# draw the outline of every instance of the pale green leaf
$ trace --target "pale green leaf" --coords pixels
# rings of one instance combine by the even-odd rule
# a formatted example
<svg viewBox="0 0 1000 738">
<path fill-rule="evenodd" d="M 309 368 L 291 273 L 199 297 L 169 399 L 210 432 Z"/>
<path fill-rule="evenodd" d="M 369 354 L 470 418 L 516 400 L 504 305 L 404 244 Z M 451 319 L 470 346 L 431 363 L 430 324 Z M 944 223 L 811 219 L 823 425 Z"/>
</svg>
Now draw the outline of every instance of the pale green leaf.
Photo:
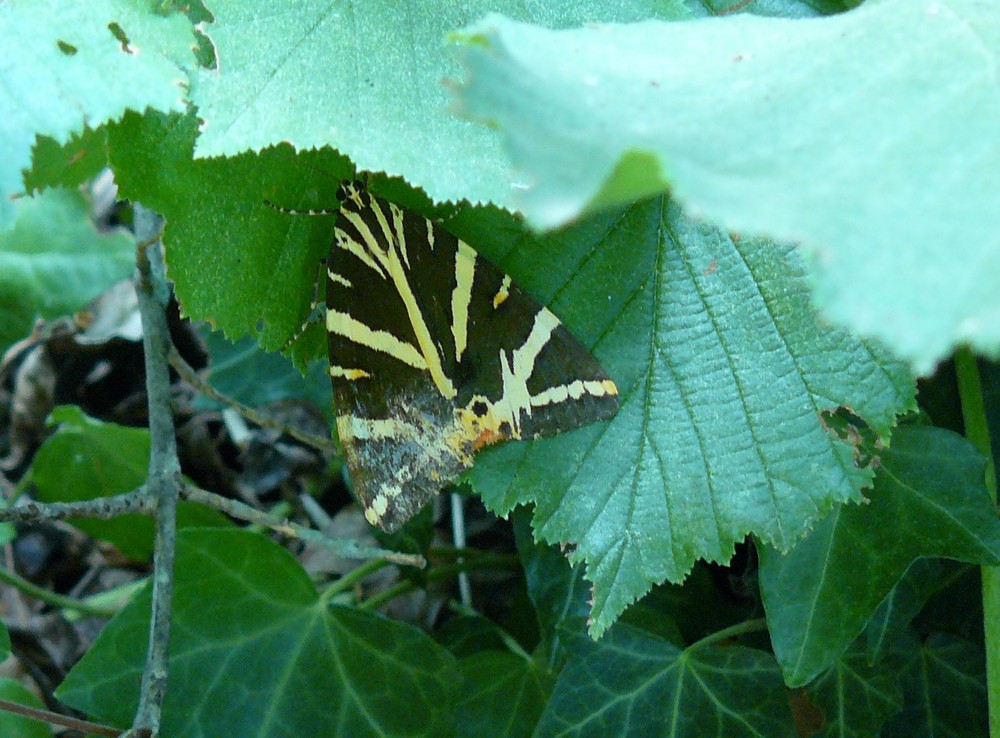
<svg viewBox="0 0 1000 738">
<path fill-rule="evenodd" d="M 23 191 L 22 170 L 29 166 L 37 135 L 46 135 L 61 145 L 74 135 L 120 117 L 127 109 L 142 111 L 148 108 L 180 112 L 186 108 L 187 69 L 194 65 L 194 38 L 189 21 L 181 15 L 157 15 L 152 1 L 94 0 L 85 3 L 56 0 L 11 0 L 0 4 L 0 38 L 4 38 L 4 52 L 0 66 L 0 190 L 0 230 L 10 227 L 15 213 L 10 196 Z"/>
<path fill-rule="evenodd" d="M 667 186 L 691 213 L 710 218 L 728 229 L 796 242 L 812 258 L 818 302 L 830 317 L 863 336 L 878 337 L 924 372 L 961 341 L 995 354 L 1000 348 L 1000 191 L 995 182 L 1000 163 L 1000 89 L 996 82 L 1000 32 L 1000 15 L 992 4 L 966 0 L 884 0 L 824 19 L 793 20 L 739 15 L 686 22 L 588 25 L 574 30 L 554 31 L 494 15 L 467 30 L 462 54 L 468 73 L 459 98 L 465 114 L 500 128 L 513 167 L 526 187 L 519 202 L 531 221 L 544 227 L 571 221 L 590 209 L 642 197 Z"/>
<path fill-rule="evenodd" d="M 35 318 L 53 319 L 79 311 L 114 283 L 131 275 L 134 269 L 135 242 L 124 232 L 98 233 L 90 219 L 86 204 L 78 193 L 67 190 L 50 190 L 35 197 L 18 200 L 12 207 L 16 214 L 16 221 L 12 230 L 0 233 L 0 309 L 4 317 L 0 324 L 0 351 L 29 333 Z"/>
<path fill-rule="evenodd" d="M 598 0 L 567 0 L 531 4 L 444 0 L 416 3 L 376 0 L 316 4 L 302 0 L 247 3 L 236 0 L 220 0 L 211 4 L 214 21 L 203 28 L 214 44 L 220 68 L 198 72 L 192 93 L 204 123 L 196 148 L 198 157 L 230 155 L 287 142 L 300 151 L 329 145 L 351 158 L 358 169 L 399 175 L 425 188 L 436 200 L 510 201 L 508 166 L 492 133 L 452 116 L 447 82 L 461 77 L 461 69 L 447 49 L 446 35 L 499 7 L 520 18 L 558 27 L 594 21 L 626 21 L 654 17 L 678 17 L 686 12 L 679 1 L 629 0 L 612 5 Z"/>
</svg>

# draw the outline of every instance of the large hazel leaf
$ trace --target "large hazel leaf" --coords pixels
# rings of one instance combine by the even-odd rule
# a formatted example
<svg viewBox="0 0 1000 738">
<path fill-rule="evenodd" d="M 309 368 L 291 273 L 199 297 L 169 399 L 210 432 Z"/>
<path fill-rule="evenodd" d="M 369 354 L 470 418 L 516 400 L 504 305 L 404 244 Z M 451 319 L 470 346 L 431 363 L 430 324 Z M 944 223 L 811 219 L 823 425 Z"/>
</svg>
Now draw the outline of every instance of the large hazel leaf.
<svg viewBox="0 0 1000 738">
<path fill-rule="evenodd" d="M 643 196 L 666 187 L 691 211 L 734 230 L 797 242 L 810 257 L 817 276 L 817 299 L 829 316 L 862 335 L 878 337 L 924 372 L 960 341 L 996 354 L 1000 344 L 1000 231 L 995 227 L 1000 198 L 995 175 L 1000 167 L 1000 87 L 995 83 L 1000 43 L 1000 15 L 993 4 L 969 0 L 883 0 L 829 18 L 794 20 L 741 15 L 676 23 L 594 24 L 571 30 L 554 31 L 493 15 L 468 30 L 462 54 L 468 78 L 459 98 L 466 114 L 500 128 L 515 171 L 525 187 L 520 202 L 529 220 L 544 227 L 566 222 L 589 210 Z"/>
<path fill-rule="evenodd" d="M 355 609 L 331 606 L 318 598 L 313 582 L 288 552 L 250 531 L 188 530 L 178 533 L 170 659 L 170 682 L 164 707 L 161 734 L 179 738 L 326 738 L 330 736 L 378 736 L 451 735 L 454 731 L 454 696 L 460 678 L 453 657 L 416 628 Z M 150 602 L 147 589 L 116 616 L 58 689 L 61 701 L 118 725 L 129 725 L 135 710 L 146 649 Z"/>
<path fill-rule="evenodd" d="M 531 444 L 515 444 L 481 453 L 470 478 L 489 506 L 502 515 L 520 503 L 535 503 L 534 529 L 542 540 L 572 544 L 572 560 L 587 562 L 586 577 L 593 583 L 593 631 L 600 634 L 624 607 L 661 580 L 681 581 L 697 558 L 726 562 L 749 531 L 784 550 L 838 501 L 858 500 L 872 473 L 856 464 L 852 447 L 826 431 L 820 415 L 839 406 L 850 407 L 886 438 L 895 414 L 913 406 L 913 384 L 905 368 L 874 345 L 860 342 L 822 323 L 810 307 L 808 286 L 798 251 L 748 239 L 738 240 L 687 218 L 666 199 L 658 198 L 559 234 L 560 257 L 549 262 L 542 277 L 520 268 L 523 251 L 513 252 L 504 264 L 534 284 L 561 284 L 550 304 L 557 315 L 579 316 L 580 327 L 571 325 L 619 383 L 622 405 L 613 421 Z"/>
<path fill-rule="evenodd" d="M 790 686 L 804 685 L 829 666 L 851 643 L 913 561 L 921 557 L 945 557 L 987 565 L 1000 564 L 1000 523 L 984 483 L 985 461 L 969 442 L 948 430 L 921 427 L 902 427 L 895 431 L 891 448 L 882 451 L 873 489 L 867 494 L 870 504 L 840 506 L 785 556 L 768 547 L 760 547 L 760 584 L 775 653 Z"/>
</svg>

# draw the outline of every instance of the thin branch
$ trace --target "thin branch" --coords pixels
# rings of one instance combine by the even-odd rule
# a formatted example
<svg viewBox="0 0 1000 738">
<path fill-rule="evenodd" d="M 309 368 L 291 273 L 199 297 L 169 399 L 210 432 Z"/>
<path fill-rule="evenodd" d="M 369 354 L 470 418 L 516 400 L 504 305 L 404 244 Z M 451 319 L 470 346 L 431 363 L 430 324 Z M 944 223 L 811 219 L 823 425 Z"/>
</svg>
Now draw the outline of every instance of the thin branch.
<svg viewBox="0 0 1000 738">
<path fill-rule="evenodd" d="M 336 450 L 336 445 L 331 438 L 315 436 L 304 432 L 290 425 L 282 423 L 269 416 L 239 402 L 220 392 L 207 382 L 180 356 L 175 347 L 171 346 L 169 357 L 170 364 L 184 380 L 208 397 L 237 411 L 251 422 L 261 427 L 273 429 L 286 434 L 304 444 L 322 451 Z"/>
<path fill-rule="evenodd" d="M 46 710 L 31 707 L 7 700 L 0 699 L 0 710 L 11 713 L 21 715 L 30 719 L 55 725 L 83 733 L 104 736 L 108 738 L 117 738 L 122 735 L 122 731 L 112 727 L 56 713 Z"/>
<path fill-rule="evenodd" d="M 147 657 L 142 679 L 139 705 L 132 728 L 126 733 L 126 737 L 158 736 L 163 704 L 168 682 L 168 657 L 176 531 L 176 509 L 182 482 L 170 402 L 170 379 L 167 359 L 170 343 L 169 330 L 166 319 L 169 295 L 159 236 L 162 221 L 154 214 L 136 203 L 134 207 L 136 236 L 140 241 L 157 239 L 147 247 L 137 249 L 138 272 L 136 288 L 142 321 L 151 449 L 147 488 L 156 505 L 156 534 L 154 543 L 152 601 Z"/>
<path fill-rule="evenodd" d="M 0 522 L 35 522 L 45 520 L 60 520 L 78 517 L 94 518 L 107 520 L 131 513 L 150 514 L 156 511 L 155 500 L 148 494 L 146 484 L 132 491 L 110 497 L 105 497 L 66 503 L 42 503 L 29 501 L 10 508 L 0 509 Z"/>
<path fill-rule="evenodd" d="M 339 557 L 353 559 L 382 559 L 397 564 L 422 568 L 426 565 L 426 560 L 420 555 L 395 552 L 380 548 L 360 545 L 351 540 L 334 539 L 319 531 L 285 520 L 281 520 L 239 501 L 223 497 L 191 485 L 185 485 L 181 493 L 184 499 L 206 505 L 242 521 L 267 527 L 283 535 L 322 545 L 333 550 Z"/>
</svg>

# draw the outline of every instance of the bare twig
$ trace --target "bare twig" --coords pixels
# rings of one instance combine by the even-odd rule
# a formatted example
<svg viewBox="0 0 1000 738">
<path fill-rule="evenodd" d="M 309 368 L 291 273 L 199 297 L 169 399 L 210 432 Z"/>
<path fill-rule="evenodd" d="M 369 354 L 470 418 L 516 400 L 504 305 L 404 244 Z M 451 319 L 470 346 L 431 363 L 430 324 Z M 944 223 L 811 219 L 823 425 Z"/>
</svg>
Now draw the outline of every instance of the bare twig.
<svg viewBox="0 0 1000 738">
<path fill-rule="evenodd" d="M 84 517 L 100 519 L 110 519 L 126 514 L 133 513 L 152 514 L 155 510 L 155 502 L 148 493 L 145 484 L 135 490 L 114 496 L 64 503 L 41 503 L 30 501 L 13 507 L 0 510 L 0 522 L 34 522 L 44 520 L 60 520 L 77 517 Z"/>
<path fill-rule="evenodd" d="M 170 363 L 183 379 L 205 395 L 222 404 L 232 408 L 256 425 L 282 432 L 309 446 L 322 451 L 336 450 L 336 445 L 331 438 L 315 436 L 304 432 L 292 426 L 280 422 L 269 416 L 239 402 L 220 392 L 202 378 L 180 355 L 172 346 L 169 355 Z"/>
<path fill-rule="evenodd" d="M 30 707 L 11 701 L 0 699 L 0 710 L 20 715 L 40 722 L 44 722 L 88 734 L 103 736 L 110 738 L 117 738 L 123 734 L 120 730 L 104 725 L 56 713 L 46 710 Z"/>
<path fill-rule="evenodd" d="M 239 501 L 223 497 L 187 484 L 181 492 L 184 499 L 209 506 L 240 520 L 265 526 L 283 535 L 323 545 L 332 549 L 339 557 L 353 559 L 381 559 L 398 564 L 423 568 L 427 563 L 422 556 L 395 552 L 380 548 L 360 545 L 351 540 L 334 539 L 319 531 L 285 520 L 280 520 Z"/>
<path fill-rule="evenodd" d="M 142 320 L 151 448 L 149 471 L 146 486 L 156 506 L 156 535 L 154 543 L 152 601 L 148 650 L 142 681 L 139 706 L 132 728 L 125 734 L 126 738 L 158 737 L 163 704 L 168 682 L 168 652 L 176 531 L 176 508 L 182 482 L 170 404 L 170 380 L 167 359 L 170 341 L 166 317 L 169 295 L 159 240 L 160 218 L 136 203 L 134 209 L 137 240 L 158 239 L 137 251 L 137 292 Z"/>
</svg>

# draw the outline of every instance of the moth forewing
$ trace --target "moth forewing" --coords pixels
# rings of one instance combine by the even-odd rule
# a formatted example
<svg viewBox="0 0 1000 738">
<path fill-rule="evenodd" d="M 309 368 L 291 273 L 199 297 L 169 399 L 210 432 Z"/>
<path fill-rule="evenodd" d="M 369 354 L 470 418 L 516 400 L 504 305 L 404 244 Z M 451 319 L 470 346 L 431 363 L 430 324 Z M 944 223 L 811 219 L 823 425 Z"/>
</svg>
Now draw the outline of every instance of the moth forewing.
<svg viewBox="0 0 1000 738">
<path fill-rule="evenodd" d="M 503 441 L 549 435 L 611 417 L 618 408 L 617 386 L 589 352 L 548 310 L 471 247 L 431 221 L 370 194 L 359 181 L 341 185 L 341 204 L 327 266 L 327 320 L 331 378 L 335 396 L 338 430 L 352 482 L 369 522 L 391 532 L 401 526 L 443 487 L 455 481 L 470 465 L 480 447 Z"/>
</svg>

